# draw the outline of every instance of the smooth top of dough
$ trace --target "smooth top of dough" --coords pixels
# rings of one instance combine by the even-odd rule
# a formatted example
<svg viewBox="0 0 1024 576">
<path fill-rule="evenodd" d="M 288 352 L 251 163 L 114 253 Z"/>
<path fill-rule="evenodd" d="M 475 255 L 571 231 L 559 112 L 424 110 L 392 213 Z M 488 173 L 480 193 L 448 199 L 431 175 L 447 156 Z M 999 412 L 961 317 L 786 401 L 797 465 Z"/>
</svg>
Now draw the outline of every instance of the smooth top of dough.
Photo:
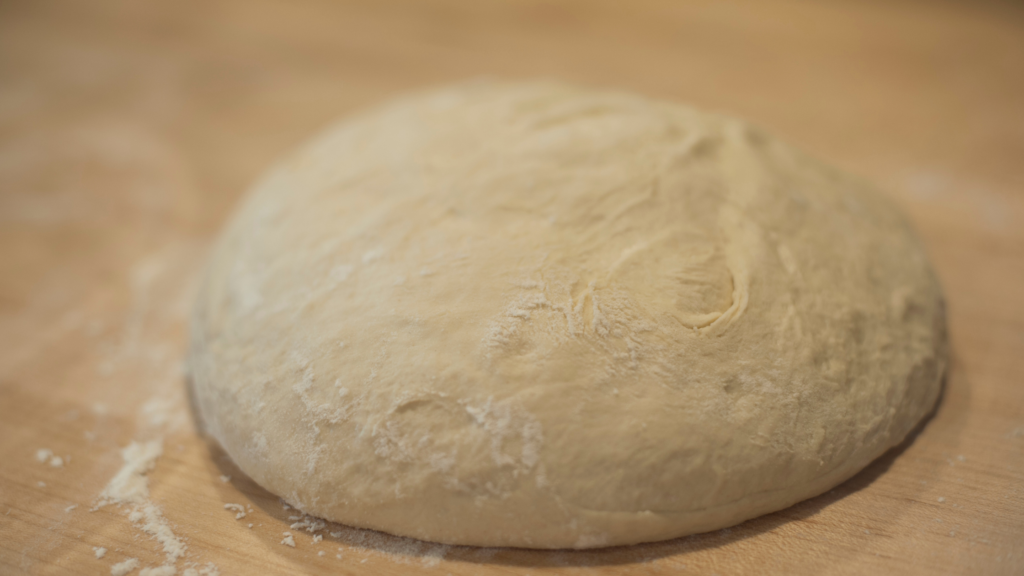
<svg viewBox="0 0 1024 576">
<path fill-rule="evenodd" d="M 917 239 L 897 210 L 867 185 L 831 169 L 741 121 L 628 94 L 547 83 L 480 81 L 407 97 L 352 118 L 328 130 L 268 174 L 252 191 L 216 245 L 198 300 L 192 331 L 191 366 L 195 398 L 207 430 L 252 479 L 306 512 L 348 524 L 446 543 L 552 548 L 605 546 L 655 540 L 724 527 L 819 494 L 847 478 L 901 440 L 935 404 L 945 363 L 945 319 L 940 289 Z"/>
</svg>

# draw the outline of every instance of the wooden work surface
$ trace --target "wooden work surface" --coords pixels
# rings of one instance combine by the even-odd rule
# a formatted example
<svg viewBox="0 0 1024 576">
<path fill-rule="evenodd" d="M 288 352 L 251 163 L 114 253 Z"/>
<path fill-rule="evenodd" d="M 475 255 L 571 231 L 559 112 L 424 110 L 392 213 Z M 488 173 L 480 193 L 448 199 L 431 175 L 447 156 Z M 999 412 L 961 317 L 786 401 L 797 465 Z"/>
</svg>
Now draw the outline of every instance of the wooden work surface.
<svg viewBox="0 0 1024 576">
<path fill-rule="evenodd" d="M 164 563 L 161 547 L 116 505 L 88 511 L 122 464 L 120 449 L 131 442 L 164 438 L 164 453 L 148 476 L 151 501 L 188 548 L 177 570 L 214 564 L 221 574 L 571 574 L 1024 574 L 1024 6 L 968 2 L 720 2 L 294 1 L 277 0 L 26 2 L 0 3 L 0 574 L 109 574 L 113 564 L 135 556 L 147 567 Z M 661 543 L 588 552 L 445 548 L 351 529 L 318 542 L 296 528 L 294 548 L 279 544 L 293 514 L 196 436 L 184 392 L 182 362 L 190 297 L 209 242 L 238 198 L 267 165 L 334 117 L 401 91 L 482 74 L 521 77 L 549 76 L 684 101 L 748 118 L 832 163 L 878 182 L 906 210 L 923 236 L 948 295 L 952 358 L 943 401 L 920 434 L 835 490 L 786 510 L 726 530 Z M 41 447 L 65 458 L 62 468 L 36 461 Z M 240 521 L 225 503 L 253 505 Z M 92 547 L 109 549 L 98 560 Z"/>
</svg>

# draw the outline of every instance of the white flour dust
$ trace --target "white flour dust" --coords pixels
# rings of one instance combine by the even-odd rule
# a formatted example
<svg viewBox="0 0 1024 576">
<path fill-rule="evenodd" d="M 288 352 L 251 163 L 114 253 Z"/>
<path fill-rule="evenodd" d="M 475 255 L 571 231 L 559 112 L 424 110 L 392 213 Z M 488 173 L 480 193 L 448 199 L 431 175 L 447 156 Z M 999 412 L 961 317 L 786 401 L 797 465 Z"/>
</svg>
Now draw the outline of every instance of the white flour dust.
<svg viewBox="0 0 1024 576">
<path fill-rule="evenodd" d="M 425 567 L 435 567 L 442 561 L 452 548 L 452 546 L 434 543 L 382 533 L 371 530 L 355 528 L 326 522 L 318 518 L 303 514 L 289 518 L 297 521 L 289 525 L 292 530 L 303 530 L 313 535 L 310 540 L 313 545 L 323 543 L 325 535 L 333 539 L 335 544 L 341 544 L 336 555 L 337 559 L 344 559 L 348 553 L 357 552 L 384 559 L 397 564 L 408 565 L 418 563 Z M 287 532 L 288 546 L 296 547 L 296 543 L 292 532 Z"/>
<path fill-rule="evenodd" d="M 176 536 L 159 508 L 150 501 L 147 475 L 155 466 L 156 461 L 162 454 L 162 440 L 156 440 L 141 444 L 134 441 L 121 452 L 125 463 L 100 495 L 100 499 L 95 509 L 114 504 L 121 506 L 129 510 L 128 518 L 133 524 L 159 542 L 165 555 L 165 566 L 173 567 L 174 563 L 184 555 L 187 547 L 181 539 Z"/>
<path fill-rule="evenodd" d="M 150 499 L 148 475 L 153 471 L 162 455 L 165 435 L 186 429 L 188 418 L 181 382 L 182 371 L 180 357 L 161 335 L 185 323 L 192 290 L 196 257 L 196 246 L 175 242 L 139 262 L 130 272 L 131 303 L 118 341 L 100 364 L 100 375 L 109 376 L 122 369 L 143 370 L 143 390 L 150 393 L 149 399 L 141 403 L 136 420 L 139 427 L 136 437 L 146 439 L 133 441 L 121 450 L 123 464 L 99 495 L 94 510 L 114 504 L 125 512 L 130 523 L 159 544 L 164 557 L 163 565 L 140 568 L 139 576 L 163 576 L 179 574 L 178 564 L 186 558 L 188 547 L 183 539 L 176 534 L 160 507 Z M 185 562 L 183 574 L 190 575 L 214 576 L 220 572 L 214 564 L 199 566 L 192 562 Z M 128 574 L 141 566 L 139 559 L 130 558 L 112 566 L 111 574 Z M 55 463 L 49 450 L 39 450 L 36 458 L 58 467 L 65 462 Z M 97 414 L 107 414 L 106 403 L 98 401 L 93 406 Z M 103 558 L 106 548 L 95 548 L 96 558 Z"/>
</svg>

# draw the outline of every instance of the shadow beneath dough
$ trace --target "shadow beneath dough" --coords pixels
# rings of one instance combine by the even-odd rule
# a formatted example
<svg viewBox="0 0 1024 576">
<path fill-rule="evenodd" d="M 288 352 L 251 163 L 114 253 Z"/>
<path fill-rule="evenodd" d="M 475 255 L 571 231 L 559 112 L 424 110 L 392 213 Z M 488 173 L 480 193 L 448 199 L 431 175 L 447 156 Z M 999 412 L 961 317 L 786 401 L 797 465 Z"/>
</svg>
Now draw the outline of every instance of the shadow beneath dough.
<svg viewBox="0 0 1024 576">
<path fill-rule="evenodd" d="M 933 408 L 900 444 L 889 450 L 847 481 L 824 493 L 778 511 L 758 517 L 728 528 L 658 542 L 585 550 L 553 550 L 497 549 L 485 562 L 512 566 L 536 568 L 551 567 L 587 567 L 651 562 L 661 558 L 721 547 L 768 532 L 788 522 L 808 520 L 830 505 L 869 486 L 890 469 L 893 464 L 911 445 L 933 419 L 945 401 L 948 379 L 948 372 L 943 378 L 939 396 Z M 472 551 L 464 557 L 454 548 L 445 556 L 446 560 L 477 562 Z"/>
<path fill-rule="evenodd" d="M 355 528 L 323 520 L 320 527 L 302 523 L 319 521 L 288 506 L 283 500 L 264 489 L 240 470 L 214 439 L 206 435 L 211 476 L 216 475 L 247 496 L 252 504 L 278 524 L 271 533 L 278 539 L 282 531 L 290 530 L 295 533 L 314 527 L 323 537 L 323 544 L 348 546 L 341 556 L 352 553 L 361 558 L 377 552 L 403 564 L 420 564 L 425 567 L 435 566 L 439 561 L 478 564 L 493 564 L 525 568 L 613 566 L 651 562 L 662 558 L 721 547 L 769 532 L 789 522 L 808 520 L 833 503 L 869 486 L 885 473 L 930 423 L 947 400 L 949 379 L 954 358 L 951 353 L 950 364 L 944 376 L 936 405 L 908 435 L 904 441 L 878 458 L 853 477 L 831 490 L 782 510 L 752 519 L 733 527 L 659 542 L 585 550 L 560 549 L 550 550 L 507 548 L 488 548 L 437 544 L 366 529 Z M 187 386 L 192 415 L 197 430 L 204 431 L 202 420 L 197 410 L 191 380 Z M 261 528 L 267 519 L 259 519 Z"/>
</svg>

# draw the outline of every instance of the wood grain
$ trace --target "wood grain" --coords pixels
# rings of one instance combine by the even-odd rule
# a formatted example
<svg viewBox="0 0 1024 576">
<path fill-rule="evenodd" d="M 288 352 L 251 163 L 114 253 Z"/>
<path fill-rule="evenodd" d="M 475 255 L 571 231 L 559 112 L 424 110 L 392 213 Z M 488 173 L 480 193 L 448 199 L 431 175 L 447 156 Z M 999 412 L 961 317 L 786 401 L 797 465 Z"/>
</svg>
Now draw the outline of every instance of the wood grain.
<svg viewBox="0 0 1024 576">
<path fill-rule="evenodd" d="M 151 498 L 189 549 L 178 570 L 213 562 L 222 574 L 516 574 L 662 574 L 1024 574 L 1024 83 L 1024 10 L 1020 5 L 967 2 L 635 1 L 631 2 L 395 0 L 358 2 L 251 0 L 148 2 L 104 0 L 86 3 L 0 2 L 0 573 L 108 574 L 113 563 L 137 556 L 145 567 L 163 563 L 158 545 L 114 506 L 88 511 L 121 464 L 120 449 L 132 441 L 164 437 L 164 454 L 148 477 Z M 656 544 L 586 552 L 448 548 L 337 527 L 319 543 L 297 529 L 295 549 L 279 544 L 293 514 L 194 434 L 181 373 L 188 305 L 208 244 L 236 200 L 266 165 L 334 117 L 403 90 L 482 74 L 522 77 L 549 76 L 679 100 L 744 116 L 831 162 L 880 183 L 907 212 L 923 236 L 947 292 L 953 357 L 941 405 L 917 436 L 829 494 L 730 529 Z M 70 458 L 60 469 L 35 461 L 40 447 Z M 253 512 L 238 521 L 224 503 L 252 504 Z M 97 560 L 93 546 L 109 549 Z"/>
</svg>

